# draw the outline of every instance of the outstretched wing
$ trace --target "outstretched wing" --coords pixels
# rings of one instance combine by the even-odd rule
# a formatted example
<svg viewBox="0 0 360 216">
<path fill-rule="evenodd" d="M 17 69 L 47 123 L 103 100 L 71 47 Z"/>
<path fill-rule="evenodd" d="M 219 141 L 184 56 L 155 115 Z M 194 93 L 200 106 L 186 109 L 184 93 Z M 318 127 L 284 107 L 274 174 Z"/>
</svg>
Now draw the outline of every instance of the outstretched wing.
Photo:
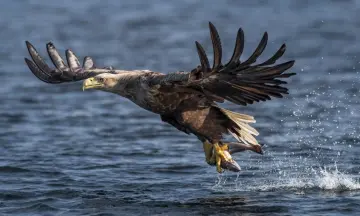
<svg viewBox="0 0 360 216">
<path fill-rule="evenodd" d="M 222 65 L 222 48 L 220 38 L 216 29 L 212 23 L 209 23 L 211 39 L 213 44 L 214 58 L 212 68 L 210 68 L 210 64 L 206 54 L 203 48 L 199 42 L 195 42 L 201 64 L 189 73 L 180 72 L 154 78 L 154 84 L 159 84 L 168 91 L 183 91 L 187 89 L 195 90 L 215 101 L 220 102 L 227 100 L 236 104 L 245 105 L 256 102 L 269 100 L 273 97 L 283 97 L 284 94 L 288 94 L 288 89 L 280 85 L 287 84 L 280 78 L 288 78 L 296 73 L 286 73 L 284 72 L 293 66 L 294 60 L 279 64 L 275 64 L 278 59 L 284 54 L 286 47 L 284 43 L 274 55 L 264 62 L 259 64 L 254 65 L 257 59 L 263 52 L 267 44 L 268 38 L 268 34 L 265 32 L 259 44 L 251 56 L 243 62 L 239 60 L 244 48 L 244 34 L 241 28 L 238 31 L 233 55 L 228 63 Z"/>
<path fill-rule="evenodd" d="M 179 91 L 202 94 L 217 102 L 221 102 L 227 100 L 236 104 L 246 105 L 256 102 L 269 100 L 273 97 L 283 97 L 284 94 L 288 94 L 288 89 L 282 86 L 286 82 L 279 79 L 290 77 L 296 73 L 284 73 L 293 66 L 294 60 L 279 64 L 275 64 L 278 59 L 284 54 L 286 47 L 284 43 L 271 58 L 262 63 L 254 65 L 257 59 L 263 52 L 267 44 L 268 36 L 266 31 L 258 46 L 250 57 L 242 63 L 239 59 L 244 49 L 244 34 L 241 28 L 238 30 L 234 52 L 229 62 L 224 65 L 222 63 L 222 48 L 220 38 L 216 29 L 212 23 L 209 23 L 210 33 L 214 51 L 214 61 L 211 69 L 206 53 L 200 43 L 196 42 L 196 45 L 201 64 L 189 73 L 185 72 L 181 72 L 164 75 L 156 74 L 148 79 L 149 85 L 159 85 L 163 91 Z M 58 83 L 82 80 L 103 73 L 117 73 L 121 71 L 110 68 L 95 68 L 93 60 L 89 57 L 85 57 L 82 67 L 75 55 L 71 50 L 66 50 L 66 58 L 68 65 L 65 64 L 52 43 L 47 43 L 47 52 L 56 68 L 51 68 L 47 65 L 33 46 L 29 42 L 25 42 L 33 61 L 25 58 L 26 63 L 35 76 L 41 80 L 48 83 Z"/>
<path fill-rule="evenodd" d="M 25 61 L 29 68 L 36 77 L 43 81 L 47 83 L 55 84 L 59 83 L 75 81 L 83 80 L 101 73 L 116 73 L 116 71 L 111 68 L 96 68 L 93 61 L 91 57 L 85 57 L 81 67 L 79 60 L 75 55 L 70 49 L 66 50 L 66 58 L 68 65 L 66 65 L 64 61 L 59 54 L 55 47 L 51 42 L 46 44 L 47 51 L 50 58 L 55 67 L 56 68 L 50 68 L 39 54 L 32 44 L 26 40 L 26 45 L 33 62 L 25 57 Z"/>
<path fill-rule="evenodd" d="M 214 53 L 214 59 L 212 69 L 206 54 L 200 43 L 196 42 L 197 49 L 201 64 L 191 72 L 190 79 L 187 85 L 193 88 L 205 90 L 219 97 L 234 103 L 244 105 L 256 102 L 269 100 L 273 97 L 283 97 L 283 94 L 288 94 L 288 89 L 280 85 L 287 83 L 280 78 L 288 78 L 296 73 L 284 73 L 294 65 L 294 60 L 279 64 L 275 64 L 278 59 L 283 55 L 286 49 L 286 45 L 284 43 L 274 55 L 264 62 L 259 64 L 254 65 L 257 59 L 263 52 L 267 44 L 268 38 L 268 34 L 265 32 L 259 44 L 251 56 L 243 62 L 239 60 L 244 48 L 244 34 L 241 28 L 238 30 L 234 52 L 229 62 L 224 65 L 222 63 L 222 48 L 220 38 L 216 29 L 212 23 L 209 23 L 211 37 Z"/>
</svg>

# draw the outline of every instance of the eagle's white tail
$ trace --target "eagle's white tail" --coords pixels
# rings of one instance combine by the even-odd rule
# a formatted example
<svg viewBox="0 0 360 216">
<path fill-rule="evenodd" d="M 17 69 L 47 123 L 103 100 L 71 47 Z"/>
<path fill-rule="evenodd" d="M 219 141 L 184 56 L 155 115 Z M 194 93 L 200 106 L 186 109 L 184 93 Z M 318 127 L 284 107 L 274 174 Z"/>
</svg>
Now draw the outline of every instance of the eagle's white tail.
<svg viewBox="0 0 360 216">
<path fill-rule="evenodd" d="M 259 146 L 259 144 L 255 138 L 253 137 L 259 135 L 258 131 L 249 125 L 249 123 L 254 123 L 257 121 L 251 116 L 234 112 L 221 108 L 220 109 L 236 126 L 237 127 L 232 127 L 228 129 L 229 133 L 233 135 L 239 142 L 243 142 L 244 144 L 257 145 Z"/>
</svg>

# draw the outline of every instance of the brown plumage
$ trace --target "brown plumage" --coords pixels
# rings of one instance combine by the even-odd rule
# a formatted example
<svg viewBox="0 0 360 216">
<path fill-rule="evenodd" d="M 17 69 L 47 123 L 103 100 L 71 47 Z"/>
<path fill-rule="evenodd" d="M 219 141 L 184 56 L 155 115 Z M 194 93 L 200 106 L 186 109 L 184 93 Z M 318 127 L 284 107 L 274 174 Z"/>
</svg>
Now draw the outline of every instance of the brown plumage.
<svg viewBox="0 0 360 216">
<path fill-rule="evenodd" d="M 288 94 L 288 89 L 281 85 L 287 83 L 279 79 L 290 77 L 296 73 L 283 73 L 294 65 L 294 60 L 275 65 L 276 61 L 285 53 L 285 44 L 268 60 L 259 64 L 254 64 L 265 49 L 269 35 L 265 32 L 258 46 L 250 57 L 242 63 L 239 59 L 244 49 L 244 34 L 242 29 L 238 29 L 234 51 L 230 61 L 225 64 L 222 63 L 222 48 L 220 38 L 216 29 L 213 24 L 209 23 L 214 55 L 212 69 L 205 51 L 199 42 L 195 42 L 200 61 L 200 65 L 195 68 L 190 72 L 178 72 L 166 74 L 143 70 L 133 71 L 115 70 L 111 68 L 96 68 L 91 57 L 85 57 L 82 67 L 72 50 L 66 50 L 67 67 L 52 43 L 47 43 L 47 51 L 55 67 L 51 68 L 45 63 L 32 45 L 26 42 L 32 60 L 25 59 L 28 66 L 35 76 L 45 82 L 54 84 L 58 83 L 84 80 L 84 88 L 93 88 L 118 94 L 129 99 L 141 107 L 160 115 L 162 120 L 172 125 L 183 132 L 195 134 L 202 142 L 208 141 L 212 143 L 220 142 L 225 134 L 230 133 L 240 142 L 250 145 L 259 145 L 253 135 L 258 135 L 257 131 L 247 124 L 256 122 L 251 116 L 236 113 L 220 108 L 217 104 L 226 100 L 235 104 L 244 105 L 269 100 L 273 97 L 281 98 L 284 94 Z"/>
</svg>

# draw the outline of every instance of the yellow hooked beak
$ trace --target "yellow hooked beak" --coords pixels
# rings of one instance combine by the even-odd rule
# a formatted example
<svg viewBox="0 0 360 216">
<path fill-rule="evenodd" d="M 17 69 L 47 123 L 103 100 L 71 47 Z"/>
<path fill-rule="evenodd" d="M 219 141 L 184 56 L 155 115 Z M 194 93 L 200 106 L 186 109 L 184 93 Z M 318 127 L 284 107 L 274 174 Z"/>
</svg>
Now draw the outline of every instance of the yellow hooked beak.
<svg viewBox="0 0 360 216">
<path fill-rule="evenodd" d="M 86 89 L 95 88 L 102 87 L 103 85 L 103 83 L 98 82 L 95 78 L 91 77 L 92 78 L 89 78 L 83 81 L 83 92 Z"/>
</svg>

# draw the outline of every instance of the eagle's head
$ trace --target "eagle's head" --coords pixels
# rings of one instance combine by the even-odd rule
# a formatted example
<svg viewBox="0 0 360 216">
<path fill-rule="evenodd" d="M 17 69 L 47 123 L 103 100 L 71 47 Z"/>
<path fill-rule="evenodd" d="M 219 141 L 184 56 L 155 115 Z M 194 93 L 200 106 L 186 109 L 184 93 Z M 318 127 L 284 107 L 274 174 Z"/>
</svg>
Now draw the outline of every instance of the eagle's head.
<svg viewBox="0 0 360 216">
<path fill-rule="evenodd" d="M 116 74 L 104 73 L 103 73 L 96 76 L 88 78 L 83 81 L 83 90 L 88 89 L 96 89 L 106 91 L 111 91 L 115 89 L 120 87 L 121 86 L 117 86 L 120 84 L 119 79 L 122 77 Z"/>
<path fill-rule="evenodd" d="M 126 97 L 133 92 L 133 88 L 136 87 L 136 83 L 141 75 L 141 73 L 136 72 L 132 72 L 122 71 L 124 72 L 114 73 L 102 73 L 95 76 L 87 79 L 83 81 L 83 90 L 88 89 L 95 89 L 113 93 Z"/>
</svg>

